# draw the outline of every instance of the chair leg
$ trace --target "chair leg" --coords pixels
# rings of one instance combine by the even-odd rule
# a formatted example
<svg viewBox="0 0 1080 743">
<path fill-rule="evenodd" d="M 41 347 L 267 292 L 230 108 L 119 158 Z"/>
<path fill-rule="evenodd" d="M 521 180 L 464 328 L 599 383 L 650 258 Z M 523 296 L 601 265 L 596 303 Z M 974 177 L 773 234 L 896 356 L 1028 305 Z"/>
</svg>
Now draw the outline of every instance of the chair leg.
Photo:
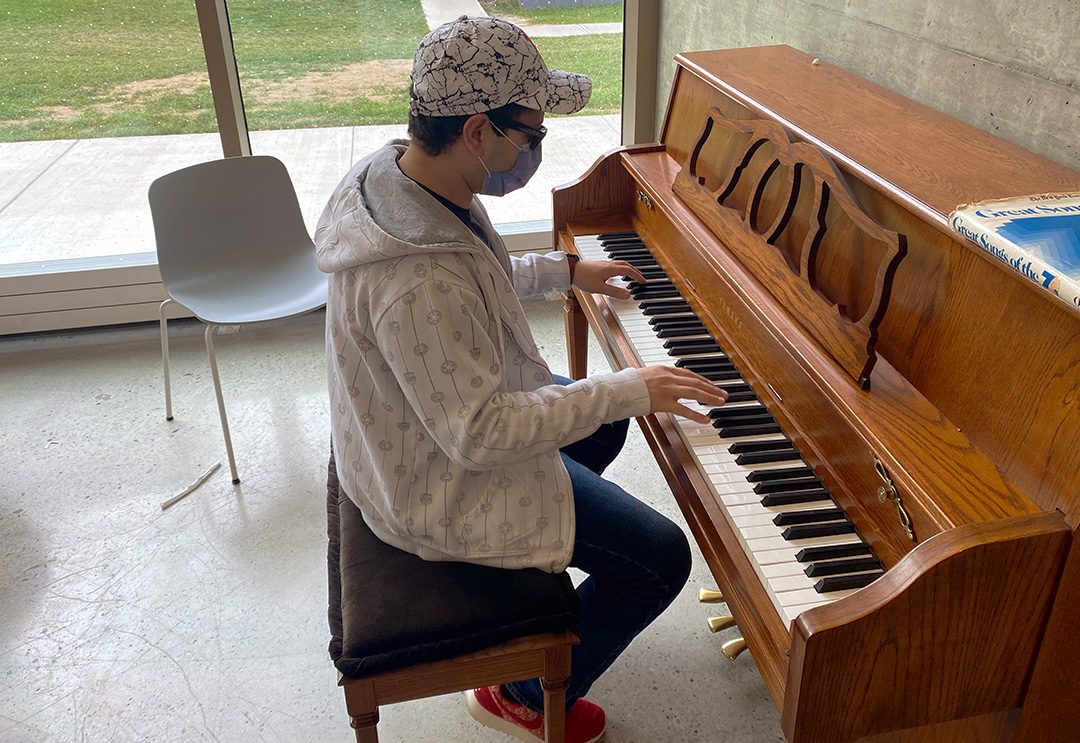
<svg viewBox="0 0 1080 743">
<path fill-rule="evenodd" d="M 205 333 L 205 341 L 209 358 L 215 390 L 220 419 L 228 457 L 233 485 L 240 484 L 235 459 L 221 387 L 215 350 L 213 342 L 213 331 L 217 326 L 213 324 L 208 324 Z"/>
<path fill-rule="evenodd" d="M 373 684 L 369 681 L 354 681 L 345 685 L 344 689 L 347 711 L 350 717 L 350 725 L 354 729 L 357 743 L 378 743 L 377 725 L 379 720 L 379 712 Z"/>
<path fill-rule="evenodd" d="M 173 421 L 169 357 L 169 349 L 167 329 L 166 307 L 176 301 L 170 298 L 163 301 L 159 307 L 159 323 L 163 365 L 165 397 L 166 413 L 166 421 Z"/>
<path fill-rule="evenodd" d="M 546 743 L 565 743 L 566 695 L 571 669 L 571 650 L 570 645 L 548 649 L 544 655 L 544 673 L 541 679 L 541 684 L 544 691 L 544 699 L 545 739 Z"/>
</svg>

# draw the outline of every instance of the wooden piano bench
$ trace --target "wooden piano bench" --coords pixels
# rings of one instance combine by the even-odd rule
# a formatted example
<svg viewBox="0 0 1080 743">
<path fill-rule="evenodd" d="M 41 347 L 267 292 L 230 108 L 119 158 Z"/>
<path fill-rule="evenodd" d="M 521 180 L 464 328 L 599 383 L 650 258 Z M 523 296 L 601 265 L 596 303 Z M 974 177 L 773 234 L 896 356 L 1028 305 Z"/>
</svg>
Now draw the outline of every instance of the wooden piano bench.
<svg viewBox="0 0 1080 743">
<path fill-rule="evenodd" d="M 339 487 L 334 460 L 331 454 L 327 490 L 330 651 L 345 694 L 346 706 L 358 743 L 377 743 L 378 707 L 384 705 L 536 677 L 541 678 L 545 691 L 546 740 L 550 743 L 564 743 L 565 693 L 570 673 L 571 647 L 576 644 L 577 596 L 567 573 L 551 574 L 536 570 L 507 570 L 453 562 L 429 562 L 382 542 L 368 529 L 359 510 Z"/>
</svg>

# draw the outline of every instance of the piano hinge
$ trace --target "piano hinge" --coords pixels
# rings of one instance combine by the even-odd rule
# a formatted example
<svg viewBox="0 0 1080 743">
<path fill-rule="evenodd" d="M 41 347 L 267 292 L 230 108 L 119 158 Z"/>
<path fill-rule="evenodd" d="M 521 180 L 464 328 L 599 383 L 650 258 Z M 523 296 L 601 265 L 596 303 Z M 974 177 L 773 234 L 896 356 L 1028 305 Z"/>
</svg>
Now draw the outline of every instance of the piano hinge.
<svg viewBox="0 0 1080 743">
<path fill-rule="evenodd" d="M 886 469 L 878 457 L 874 456 L 875 469 L 884 484 L 877 489 L 878 500 L 883 503 L 891 500 L 895 507 L 900 524 L 911 541 L 916 541 L 910 516 L 903 505 L 901 497 Z"/>
</svg>

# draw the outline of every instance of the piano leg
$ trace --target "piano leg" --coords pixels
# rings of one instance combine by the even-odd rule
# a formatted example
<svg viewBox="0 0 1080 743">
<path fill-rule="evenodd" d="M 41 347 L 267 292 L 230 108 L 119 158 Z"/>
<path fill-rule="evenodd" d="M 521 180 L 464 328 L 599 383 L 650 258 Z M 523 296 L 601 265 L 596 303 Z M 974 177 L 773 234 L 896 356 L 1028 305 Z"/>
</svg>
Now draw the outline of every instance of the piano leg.
<svg viewBox="0 0 1080 743">
<path fill-rule="evenodd" d="M 588 335 L 587 319 L 577 299 L 574 290 L 570 289 L 565 294 L 565 326 L 567 342 L 569 376 L 575 379 L 582 379 L 587 375 Z"/>
</svg>

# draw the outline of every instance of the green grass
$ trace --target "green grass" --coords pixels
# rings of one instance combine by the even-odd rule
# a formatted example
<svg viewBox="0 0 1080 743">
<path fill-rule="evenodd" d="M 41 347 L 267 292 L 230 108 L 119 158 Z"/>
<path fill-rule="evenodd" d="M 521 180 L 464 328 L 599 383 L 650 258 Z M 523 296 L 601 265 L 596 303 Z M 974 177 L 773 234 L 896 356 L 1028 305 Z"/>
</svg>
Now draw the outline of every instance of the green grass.
<svg viewBox="0 0 1080 743">
<path fill-rule="evenodd" d="M 0 142 L 216 131 L 216 126 L 193 0 L 97 0 L 91 4 L 65 0 L 0 0 L 0 65 L 5 83 L 0 87 Z M 418 39 L 427 31 L 418 0 L 229 0 L 231 22 L 250 128 L 257 130 L 403 122 L 407 112 L 408 65 Z M 594 78 L 594 95 L 585 113 L 609 113 L 619 110 L 621 39 L 620 35 L 535 39 L 550 67 L 586 73 Z M 399 60 L 377 70 L 354 65 L 370 60 Z M 591 6 L 609 11 L 621 6 Z"/>
</svg>

